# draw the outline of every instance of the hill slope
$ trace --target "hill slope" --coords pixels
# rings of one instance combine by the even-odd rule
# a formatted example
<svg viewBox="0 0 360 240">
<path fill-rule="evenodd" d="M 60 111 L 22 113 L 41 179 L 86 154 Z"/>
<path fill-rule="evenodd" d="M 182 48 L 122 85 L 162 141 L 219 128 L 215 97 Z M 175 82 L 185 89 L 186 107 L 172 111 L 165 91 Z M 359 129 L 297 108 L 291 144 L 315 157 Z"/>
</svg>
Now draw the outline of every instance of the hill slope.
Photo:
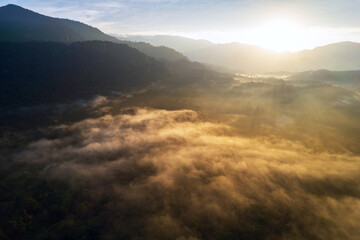
<svg viewBox="0 0 360 240">
<path fill-rule="evenodd" d="M 145 42 L 150 44 L 154 46 L 166 46 L 174 49 L 181 52 L 193 51 L 195 50 L 204 48 L 209 47 L 215 45 L 215 44 L 209 41 L 205 40 L 197 40 L 180 36 L 161 35 L 149 36 L 139 36 L 133 35 L 135 36 L 120 37 L 118 38 L 123 40 L 134 41 Z"/>
<path fill-rule="evenodd" d="M 311 70 L 327 69 L 338 71 L 347 71 L 360 69 L 360 44 L 353 42 L 341 42 L 318 47 L 311 50 L 305 50 L 297 52 L 287 52 L 279 53 L 258 46 L 239 43 L 216 44 L 203 40 L 198 40 L 174 36 L 128 36 L 124 39 L 135 41 L 143 41 L 158 46 L 165 46 L 173 48 L 181 52 L 192 60 L 220 66 L 232 69 L 237 72 L 249 72 L 256 73 L 285 71 L 290 72 L 299 72 Z"/>
<path fill-rule="evenodd" d="M 0 44 L 0 85 L 0 107 L 31 105 L 52 102 L 68 101 L 80 98 L 90 97 L 96 94 L 104 94 L 113 91 L 122 91 L 142 88 L 160 80 L 165 76 L 171 76 L 164 65 L 153 59 L 126 45 L 100 41 L 91 41 L 68 44 L 51 42 L 7 43 Z"/>
<path fill-rule="evenodd" d="M 46 41 L 69 42 L 93 40 L 100 40 L 117 42 L 116 39 L 103 33 L 96 28 L 71 20 L 48 17 L 15 5 L 10 4 L 0 8 L 0 41 Z"/>
<path fill-rule="evenodd" d="M 203 62 L 214 64 L 229 68 L 241 72 L 253 72 L 257 73 L 279 71 L 297 72 L 311 70 L 326 69 L 338 71 L 344 71 L 360 69 L 360 43 L 348 42 L 341 42 L 316 48 L 312 50 L 305 50 L 298 52 L 291 53 L 291 52 L 278 53 L 256 46 L 247 45 L 238 43 L 224 44 L 220 44 L 188 52 L 183 54 L 193 60 Z"/>
<path fill-rule="evenodd" d="M 305 50 L 289 54 L 286 58 L 282 59 L 279 63 L 275 65 L 275 69 L 279 70 L 284 67 L 290 71 L 298 71 L 315 70 L 326 69 L 336 71 L 343 71 L 356 70 L 360 69 L 360 43 L 352 42 L 340 42 L 315 48 L 311 50 Z"/>
<path fill-rule="evenodd" d="M 0 7 L 0 42 L 9 41 L 23 42 L 32 41 L 47 41 L 71 43 L 72 42 L 98 40 L 129 44 L 125 41 L 121 41 L 102 32 L 98 29 L 82 23 L 80 22 L 64 19 L 54 18 L 42 15 L 13 4 Z M 159 59 L 163 59 L 171 61 L 186 59 L 183 55 L 170 48 L 163 47 L 161 48 L 152 46 L 148 44 L 138 43 L 132 43 L 131 47 L 138 49 L 147 55 Z"/>
<path fill-rule="evenodd" d="M 335 71 L 321 70 L 316 71 L 309 71 L 298 73 L 290 77 L 289 80 L 299 83 L 312 84 L 317 83 L 317 84 L 321 83 L 325 83 L 329 84 L 343 87 L 350 90 L 360 91 L 360 70 L 354 71 Z"/>
</svg>

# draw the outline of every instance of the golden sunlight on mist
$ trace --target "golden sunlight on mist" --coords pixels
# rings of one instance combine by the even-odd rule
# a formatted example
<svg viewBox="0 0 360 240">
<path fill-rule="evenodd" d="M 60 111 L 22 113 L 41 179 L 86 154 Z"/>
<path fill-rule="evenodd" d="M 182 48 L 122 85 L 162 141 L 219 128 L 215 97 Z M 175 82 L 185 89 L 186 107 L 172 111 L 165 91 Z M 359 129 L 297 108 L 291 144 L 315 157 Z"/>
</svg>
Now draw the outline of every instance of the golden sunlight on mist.
<svg viewBox="0 0 360 240">
<path fill-rule="evenodd" d="M 354 239 L 350 236 L 359 236 L 360 212 L 359 188 L 357 184 L 359 177 L 359 157 L 348 154 L 321 152 L 315 152 L 298 143 L 277 138 L 249 138 L 232 134 L 231 126 L 201 121 L 196 112 L 188 110 L 169 111 L 161 110 L 137 109 L 132 114 L 108 115 L 98 118 L 87 119 L 71 125 L 62 125 L 56 130 L 70 133 L 67 137 L 55 139 L 42 139 L 33 143 L 14 157 L 17 162 L 45 166 L 41 173 L 52 179 L 63 180 L 72 185 L 87 186 L 87 198 L 96 203 L 106 197 L 105 212 L 114 235 L 118 236 L 124 232 L 139 232 L 146 239 L 296 239 L 317 239 L 321 240 Z M 77 145 L 71 144 L 77 138 Z"/>
</svg>

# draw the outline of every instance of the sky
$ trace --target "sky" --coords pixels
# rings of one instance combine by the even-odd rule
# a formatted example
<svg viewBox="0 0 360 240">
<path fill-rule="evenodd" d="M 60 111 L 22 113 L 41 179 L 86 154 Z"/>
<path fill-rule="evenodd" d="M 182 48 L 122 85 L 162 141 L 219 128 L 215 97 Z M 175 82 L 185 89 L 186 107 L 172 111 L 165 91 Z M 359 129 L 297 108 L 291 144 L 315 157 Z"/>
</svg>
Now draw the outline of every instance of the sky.
<svg viewBox="0 0 360 240">
<path fill-rule="evenodd" d="M 278 51 L 309 49 L 322 45 L 342 41 L 349 41 L 360 42 L 360 0 L 240 0 L 128 0 L 104 0 L 100 1 L 88 0 L 0 0 L 0 5 L 5 5 L 10 3 L 18 5 L 46 15 L 77 20 L 92 25 L 109 34 L 126 35 L 179 35 L 199 39 L 206 39 L 216 43 L 237 42 L 259 45 Z"/>
</svg>

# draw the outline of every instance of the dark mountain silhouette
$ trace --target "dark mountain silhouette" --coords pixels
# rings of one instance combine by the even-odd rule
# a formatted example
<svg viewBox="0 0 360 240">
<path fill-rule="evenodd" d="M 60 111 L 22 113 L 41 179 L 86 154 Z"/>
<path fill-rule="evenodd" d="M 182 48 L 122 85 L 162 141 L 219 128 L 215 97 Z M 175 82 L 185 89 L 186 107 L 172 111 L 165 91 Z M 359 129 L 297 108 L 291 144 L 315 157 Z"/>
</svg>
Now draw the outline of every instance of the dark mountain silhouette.
<svg viewBox="0 0 360 240">
<path fill-rule="evenodd" d="M 98 29 L 79 22 L 66 19 L 54 18 L 42 15 L 15 5 L 10 4 L 0 8 L 0 41 L 14 41 L 18 42 L 37 41 L 49 41 L 70 43 L 72 42 L 97 40 L 128 44 L 149 56 L 159 59 L 174 61 L 186 58 L 181 54 L 172 49 L 164 47 L 154 47 L 148 44 L 142 43 L 130 43 L 119 40 L 102 32 Z"/>
<path fill-rule="evenodd" d="M 168 61 L 173 62 L 181 60 L 188 60 L 185 56 L 178 52 L 173 49 L 163 46 L 159 46 L 155 47 L 149 44 L 150 43 L 140 42 L 124 41 L 120 41 L 121 43 L 126 44 L 142 52 L 147 55 L 157 59 L 160 60 L 164 60 Z"/>
<path fill-rule="evenodd" d="M 67 44 L 51 42 L 5 43 L 0 43 L 0 103 L 0 107 L 22 106 L 53 102 L 58 102 L 90 97 L 96 94 L 106 94 L 112 91 L 128 91 L 145 87 L 162 80 L 166 75 L 169 79 L 170 74 L 165 65 L 126 45 L 100 41 L 90 41 Z"/>
<path fill-rule="evenodd" d="M 174 36 L 136 36 L 120 39 L 110 36 L 91 26 L 72 20 L 48 17 L 20 7 L 11 4 L 0 8 L 0 41 L 15 41 L 19 42 L 34 41 L 50 41 L 70 43 L 70 42 L 100 40 L 126 44 L 141 51 L 147 55 L 160 60 L 173 61 L 185 60 L 187 56 L 192 60 L 220 66 L 231 69 L 236 72 L 253 72 L 258 73 L 267 72 L 282 71 L 299 72 L 311 70 L 327 69 L 338 71 L 344 71 L 360 69 L 360 44 L 352 42 L 342 42 L 293 53 L 289 52 L 280 53 L 271 51 L 260 47 L 238 43 L 220 44 L 216 44 L 203 40 L 196 40 Z M 180 50 L 182 54 L 174 50 Z"/>
<path fill-rule="evenodd" d="M 111 41 L 116 42 L 116 39 L 103 33 L 96 28 L 86 25 L 82 23 L 66 19 L 63 19 L 48 17 L 15 5 L 10 4 L 0 8 L 0 33 L 1 31 L 0 40 L 3 41 L 17 41 L 21 42 L 28 41 L 46 41 L 69 42 L 96 40 Z"/>
<path fill-rule="evenodd" d="M 208 85 L 215 81 L 225 82 L 233 80 L 227 75 L 219 74 L 210 70 L 204 65 L 191 62 L 185 59 L 172 62 L 168 61 L 162 62 L 150 57 L 127 45 L 103 41 L 88 41 L 84 42 L 67 43 L 45 42 L 4 42 L 0 44 L 0 110 L 12 109 L 20 107 L 41 104 L 56 103 L 89 98 L 95 95 L 108 95 L 115 91 L 126 92 L 159 86 L 185 86 L 192 84 Z"/>
</svg>

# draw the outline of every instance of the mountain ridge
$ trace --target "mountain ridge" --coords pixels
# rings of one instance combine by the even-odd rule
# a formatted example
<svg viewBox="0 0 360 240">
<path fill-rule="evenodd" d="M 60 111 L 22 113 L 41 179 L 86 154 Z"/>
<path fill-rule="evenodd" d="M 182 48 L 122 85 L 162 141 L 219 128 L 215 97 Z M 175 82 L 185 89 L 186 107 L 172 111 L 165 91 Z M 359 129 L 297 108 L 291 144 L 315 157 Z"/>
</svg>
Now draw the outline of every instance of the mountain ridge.
<svg viewBox="0 0 360 240">
<path fill-rule="evenodd" d="M 179 48 L 174 49 L 181 52 L 191 60 L 205 63 L 212 64 L 231 69 L 235 72 L 243 72 L 258 73 L 278 71 L 299 72 L 310 70 L 327 69 L 335 71 L 347 70 L 347 71 L 360 69 L 360 43 L 348 41 L 333 43 L 316 47 L 312 49 L 306 49 L 295 52 L 278 52 L 255 45 L 245 44 L 237 42 L 218 44 L 212 43 L 211 45 L 207 44 L 199 47 L 198 40 L 193 40 L 192 51 L 183 51 Z M 168 39 L 176 40 L 179 36 L 167 36 Z M 147 40 L 147 36 L 142 37 L 143 41 L 152 42 Z M 166 46 L 167 41 L 157 43 Z M 186 38 L 189 43 L 191 38 Z M 156 38 L 156 36 L 148 36 L 149 37 Z M 175 43 L 171 46 L 168 47 L 174 47 Z M 130 37 L 128 39 L 134 39 Z"/>
<path fill-rule="evenodd" d="M 0 83 L 0 108 L 10 108 L 14 106 L 34 105 L 55 102 L 73 100 L 79 98 L 88 98 L 98 94 L 108 94 L 112 91 L 128 91 L 146 87 L 157 82 L 161 82 L 165 75 L 169 78 L 170 74 L 165 65 L 126 45 L 102 41 L 87 41 L 85 42 L 66 43 L 52 42 L 12 42 L 0 44 Z"/>
<path fill-rule="evenodd" d="M 38 13 L 13 4 L 0 7 L 0 42 L 10 42 L 14 41 L 18 42 L 35 41 L 45 41 L 64 42 L 68 43 L 82 41 L 91 41 L 96 40 L 107 41 L 124 44 L 128 44 L 127 43 L 104 33 L 97 28 L 91 26 L 80 22 L 67 19 L 50 17 Z M 162 60 L 175 61 L 183 59 L 186 59 L 186 57 L 172 49 L 164 47 L 161 48 L 148 45 L 144 43 L 132 43 L 131 47 L 139 50 L 149 56 Z"/>
</svg>

